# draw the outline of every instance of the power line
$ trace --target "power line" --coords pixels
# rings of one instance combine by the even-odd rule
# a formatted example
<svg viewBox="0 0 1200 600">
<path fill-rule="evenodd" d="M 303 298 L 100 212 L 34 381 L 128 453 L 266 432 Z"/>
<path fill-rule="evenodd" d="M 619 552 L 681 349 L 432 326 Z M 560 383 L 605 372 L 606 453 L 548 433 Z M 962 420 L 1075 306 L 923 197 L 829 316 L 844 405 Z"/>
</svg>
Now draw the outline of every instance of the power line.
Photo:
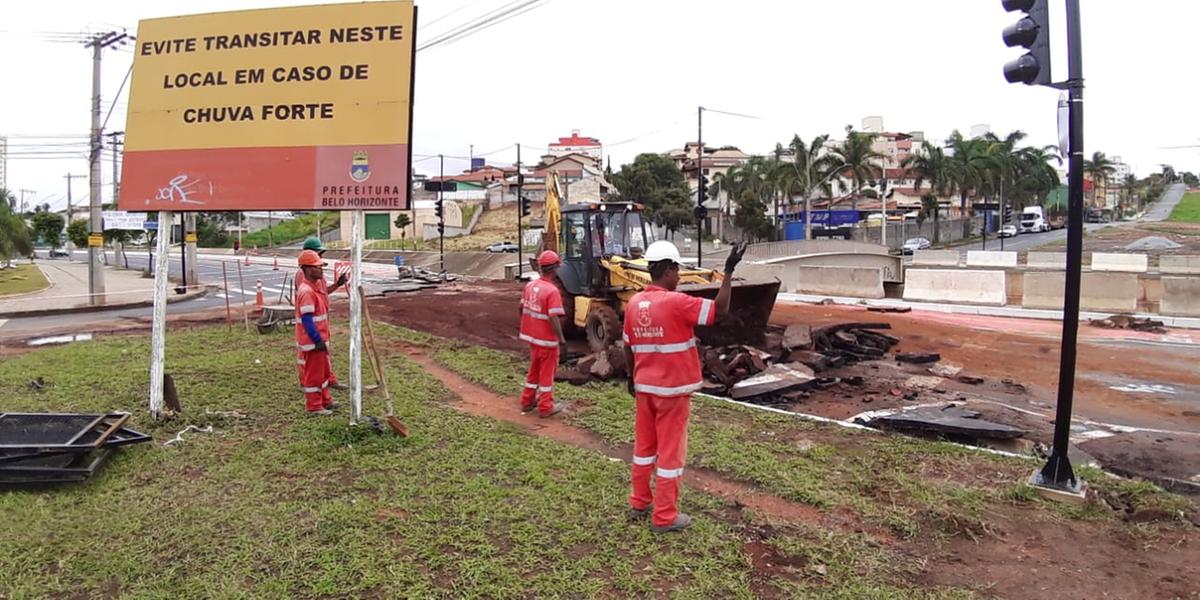
<svg viewBox="0 0 1200 600">
<path fill-rule="evenodd" d="M 132 71 L 132 64 L 131 64 L 116 94 L 113 96 L 114 100 L 113 104 L 110 106 L 103 123 L 99 129 L 104 130 L 111 115 L 113 110 L 117 104 L 116 100 L 120 95 L 129 79 Z"/>
<path fill-rule="evenodd" d="M 466 37 L 489 27 L 539 7 L 550 0 L 515 0 L 450 30 L 421 45 L 417 47 L 417 52 Z"/>
</svg>

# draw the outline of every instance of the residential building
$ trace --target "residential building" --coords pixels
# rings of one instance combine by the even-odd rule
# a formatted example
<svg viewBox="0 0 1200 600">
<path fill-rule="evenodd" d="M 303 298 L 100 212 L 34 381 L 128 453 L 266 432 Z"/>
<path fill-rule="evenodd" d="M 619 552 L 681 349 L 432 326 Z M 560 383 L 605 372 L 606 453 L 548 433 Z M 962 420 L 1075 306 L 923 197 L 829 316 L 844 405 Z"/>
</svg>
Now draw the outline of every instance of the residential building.
<svg viewBox="0 0 1200 600">
<path fill-rule="evenodd" d="M 603 159 L 603 151 L 601 142 L 596 138 L 581 136 L 579 129 L 573 129 L 570 137 L 560 137 L 557 142 L 549 144 L 547 155 L 557 157 L 572 154 L 581 154 L 591 157 L 599 164 Z"/>
<path fill-rule="evenodd" d="M 713 146 L 705 145 L 703 152 L 704 156 L 701 162 L 702 172 L 710 185 L 715 183 L 717 176 L 725 173 L 731 168 L 743 165 L 750 159 L 750 155 L 735 147 L 729 146 Z M 693 195 L 698 191 L 699 181 L 697 177 L 697 159 L 699 155 L 699 144 L 695 142 L 689 142 L 681 149 L 673 149 L 665 154 L 669 157 L 683 173 L 689 189 Z M 715 208 L 716 204 L 712 204 L 709 208 Z M 713 202 L 706 198 L 706 203 Z"/>
</svg>

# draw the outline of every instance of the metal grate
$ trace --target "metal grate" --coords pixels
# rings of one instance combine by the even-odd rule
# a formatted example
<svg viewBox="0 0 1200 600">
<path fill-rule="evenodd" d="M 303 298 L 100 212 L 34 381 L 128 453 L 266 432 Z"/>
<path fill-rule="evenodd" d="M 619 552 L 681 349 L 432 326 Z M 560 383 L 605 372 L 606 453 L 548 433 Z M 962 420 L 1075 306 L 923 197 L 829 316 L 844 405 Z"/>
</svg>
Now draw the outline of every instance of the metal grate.
<svg viewBox="0 0 1200 600">
<path fill-rule="evenodd" d="M 130 415 L 126 413 L 89 414 L 55 413 L 0 413 L 0 451 L 13 450 L 21 451 L 59 450 L 88 451 L 97 448 L 118 431 Z"/>
</svg>

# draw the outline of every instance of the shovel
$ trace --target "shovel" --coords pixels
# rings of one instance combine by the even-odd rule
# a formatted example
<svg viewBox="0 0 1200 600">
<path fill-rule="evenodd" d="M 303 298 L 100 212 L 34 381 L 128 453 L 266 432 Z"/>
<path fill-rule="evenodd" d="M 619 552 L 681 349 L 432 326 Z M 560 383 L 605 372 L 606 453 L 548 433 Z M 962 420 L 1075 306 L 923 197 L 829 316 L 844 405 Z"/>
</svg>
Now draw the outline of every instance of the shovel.
<svg viewBox="0 0 1200 600">
<path fill-rule="evenodd" d="M 369 358 L 385 397 L 387 411 L 385 420 L 388 426 L 398 435 L 402 437 L 408 437 L 409 433 L 407 428 L 394 414 L 393 403 L 384 373 L 383 366 L 379 358 L 375 341 L 372 322 L 364 289 L 359 285 L 358 291 L 362 304 L 366 328 L 369 353 Z"/>
</svg>

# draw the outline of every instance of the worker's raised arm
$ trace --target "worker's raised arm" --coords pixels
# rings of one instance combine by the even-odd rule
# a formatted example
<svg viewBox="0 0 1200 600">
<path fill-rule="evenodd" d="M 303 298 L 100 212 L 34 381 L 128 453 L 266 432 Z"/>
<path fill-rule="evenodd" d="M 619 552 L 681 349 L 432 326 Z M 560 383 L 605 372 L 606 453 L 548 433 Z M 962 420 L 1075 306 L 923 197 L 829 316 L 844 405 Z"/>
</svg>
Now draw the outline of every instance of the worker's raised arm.
<svg viewBox="0 0 1200 600">
<path fill-rule="evenodd" d="M 731 285 L 734 271 L 736 267 L 740 262 L 748 246 L 746 242 L 739 242 L 732 247 L 725 263 L 724 277 L 715 300 L 716 308 L 716 315 L 718 318 L 728 314 L 731 301 Z"/>
</svg>

